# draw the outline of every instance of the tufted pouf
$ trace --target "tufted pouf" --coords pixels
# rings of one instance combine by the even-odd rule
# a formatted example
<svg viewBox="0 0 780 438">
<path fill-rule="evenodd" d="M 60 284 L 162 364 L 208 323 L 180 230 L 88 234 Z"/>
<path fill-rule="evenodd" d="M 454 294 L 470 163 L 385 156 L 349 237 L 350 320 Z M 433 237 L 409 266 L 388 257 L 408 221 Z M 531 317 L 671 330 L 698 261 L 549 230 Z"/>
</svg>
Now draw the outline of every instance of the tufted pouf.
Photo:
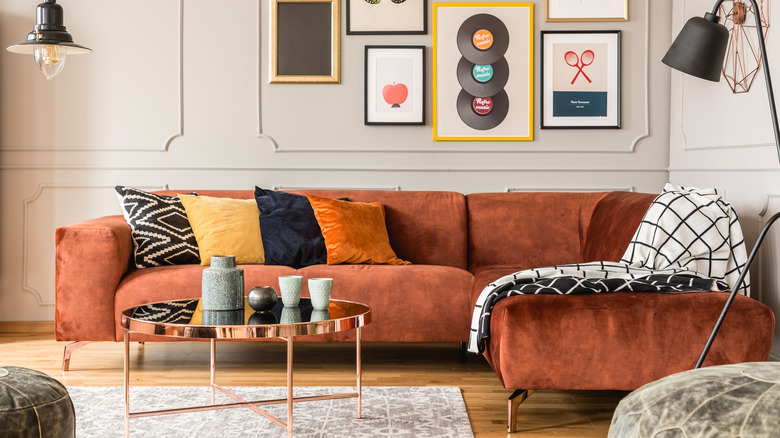
<svg viewBox="0 0 780 438">
<path fill-rule="evenodd" d="M 66 389 L 61 383 L 45 374 L 34 370 L 18 367 L 0 367 L 0 436 L 7 438 L 48 437 L 56 438 L 63 437 L 73 438 L 75 434 L 75 416 L 73 404 Z"/>
<path fill-rule="evenodd" d="M 632 392 L 620 402 L 614 414 L 609 432 L 609 438 L 645 437 L 720 437 L 780 437 L 780 362 L 754 362 L 731 365 L 714 366 L 677 373 L 648 384 Z"/>
</svg>

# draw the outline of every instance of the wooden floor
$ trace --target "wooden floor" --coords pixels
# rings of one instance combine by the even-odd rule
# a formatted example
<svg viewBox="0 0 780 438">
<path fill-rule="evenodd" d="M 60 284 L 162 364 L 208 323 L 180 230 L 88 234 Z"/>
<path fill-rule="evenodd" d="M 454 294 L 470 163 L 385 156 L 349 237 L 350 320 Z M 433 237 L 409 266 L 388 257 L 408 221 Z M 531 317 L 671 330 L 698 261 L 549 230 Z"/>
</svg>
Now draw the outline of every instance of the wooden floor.
<svg viewBox="0 0 780 438">
<path fill-rule="evenodd" d="M 500 437 L 606 437 L 615 406 L 627 392 L 613 391 L 538 391 L 519 407 L 518 432 L 512 435 L 506 433 L 506 399 L 512 392 L 503 388 L 490 368 L 481 357 L 470 355 L 466 364 L 459 361 L 457 344 L 397 344 L 363 343 L 363 385 L 368 386 L 457 386 L 461 389 L 475 436 L 479 438 Z M 65 343 L 54 341 L 51 333 L 0 333 L 0 366 L 19 366 L 40 370 L 70 386 L 121 386 L 123 377 L 123 343 L 106 342 L 89 344 L 74 353 L 70 372 L 61 371 L 62 354 Z M 131 385 L 207 385 L 209 377 L 209 343 L 161 343 L 131 344 Z M 270 386 L 284 386 L 286 381 L 285 345 L 277 342 L 226 342 L 217 344 L 217 382 L 223 385 Z M 297 343 L 294 352 L 294 381 L 296 386 L 354 385 L 354 343 Z"/>
</svg>

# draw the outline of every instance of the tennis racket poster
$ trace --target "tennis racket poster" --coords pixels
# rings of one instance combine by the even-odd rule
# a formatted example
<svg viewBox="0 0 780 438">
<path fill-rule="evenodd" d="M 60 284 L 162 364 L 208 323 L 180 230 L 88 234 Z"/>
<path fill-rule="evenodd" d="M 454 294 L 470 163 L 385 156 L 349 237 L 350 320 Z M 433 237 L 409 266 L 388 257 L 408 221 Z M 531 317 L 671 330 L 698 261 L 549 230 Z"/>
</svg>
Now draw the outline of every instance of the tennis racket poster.
<svg viewBox="0 0 780 438">
<path fill-rule="evenodd" d="M 541 129 L 553 129 L 620 128 L 620 31 L 542 31 L 542 38 L 542 99 L 541 108 L 542 112 Z"/>
</svg>

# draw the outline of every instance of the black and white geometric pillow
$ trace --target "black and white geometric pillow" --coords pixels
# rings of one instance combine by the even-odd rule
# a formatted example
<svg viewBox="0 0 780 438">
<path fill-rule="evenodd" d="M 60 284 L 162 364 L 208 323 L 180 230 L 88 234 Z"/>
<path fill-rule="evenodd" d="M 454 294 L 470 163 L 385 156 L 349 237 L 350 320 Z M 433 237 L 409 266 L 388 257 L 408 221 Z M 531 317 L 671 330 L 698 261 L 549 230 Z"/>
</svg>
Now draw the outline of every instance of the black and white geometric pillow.
<svg viewBox="0 0 780 438">
<path fill-rule="evenodd" d="M 132 188 L 120 186 L 115 186 L 125 219 L 131 227 L 134 246 L 134 259 L 136 268 L 142 268 L 166 265 L 193 264 L 200 264 L 199 249 L 183 206 L 179 198 L 155 194 Z"/>
<path fill-rule="evenodd" d="M 191 300 L 179 300 L 143 305 L 136 308 L 132 315 L 133 318 L 147 321 L 177 324 L 187 324 L 191 321 L 194 314 L 200 301 L 199 299 L 193 299 Z"/>
</svg>

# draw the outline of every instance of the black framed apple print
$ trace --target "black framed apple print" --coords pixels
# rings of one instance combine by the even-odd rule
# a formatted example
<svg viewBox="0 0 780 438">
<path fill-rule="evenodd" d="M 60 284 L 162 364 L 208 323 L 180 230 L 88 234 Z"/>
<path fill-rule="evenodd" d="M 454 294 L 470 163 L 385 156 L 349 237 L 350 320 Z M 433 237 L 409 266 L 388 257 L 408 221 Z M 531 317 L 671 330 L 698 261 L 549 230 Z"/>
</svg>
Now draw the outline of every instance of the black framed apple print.
<svg viewBox="0 0 780 438">
<path fill-rule="evenodd" d="M 365 46 L 364 121 L 365 125 L 425 125 L 425 46 Z"/>
</svg>

